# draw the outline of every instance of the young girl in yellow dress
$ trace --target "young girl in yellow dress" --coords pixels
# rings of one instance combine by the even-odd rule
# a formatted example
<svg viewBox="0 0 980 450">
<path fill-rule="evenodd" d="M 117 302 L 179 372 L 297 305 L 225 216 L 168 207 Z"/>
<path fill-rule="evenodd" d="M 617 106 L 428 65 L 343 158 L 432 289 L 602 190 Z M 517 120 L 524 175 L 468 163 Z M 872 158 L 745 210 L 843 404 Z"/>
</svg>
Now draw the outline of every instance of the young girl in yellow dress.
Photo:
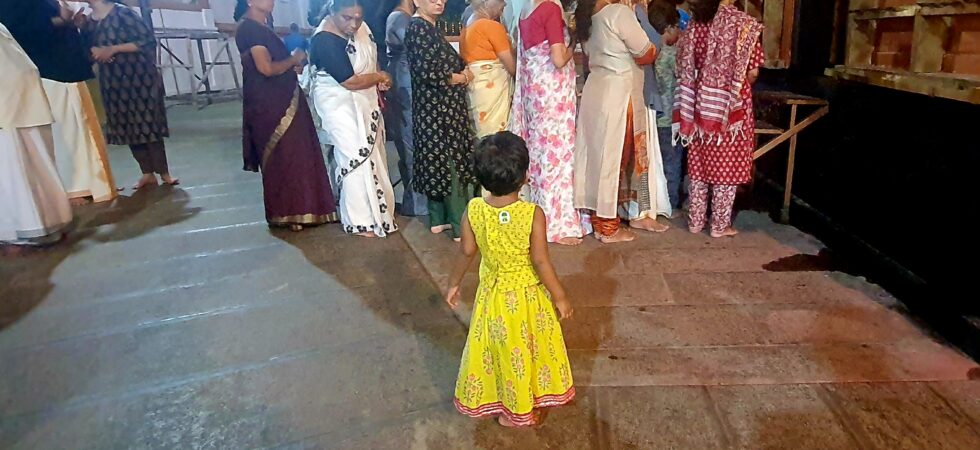
<svg viewBox="0 0 980 450">
<path fill-rule="evenodd" d="M 477 146 L 474 156 L 475 175 L 489 195 L 471 200 L 462 220 L 461 254 L 457 259 L 450 280 L 446 301 L 453 308 L 457 307 L 461 280 L 478 251 L 482 254 L 479 285 L 469 332 L 455 390 L 455 406 L 462 414 L 472 417 L 497 416 L 500 424 L 508 427 L 533 425 L 537 423 L 536 409 L 563 405 L 571 401 L 575 395 L 569 363 L 556 309 L 562 320 L 571 318 L 573 311 L 554 270 L 548 253 L 545 217 L 541 207 L 519 200 L 519 191 L 527 179 L 529 156 L 525 141 L 510 132 L 501 132 L 484 138 Z"/>
</svg>

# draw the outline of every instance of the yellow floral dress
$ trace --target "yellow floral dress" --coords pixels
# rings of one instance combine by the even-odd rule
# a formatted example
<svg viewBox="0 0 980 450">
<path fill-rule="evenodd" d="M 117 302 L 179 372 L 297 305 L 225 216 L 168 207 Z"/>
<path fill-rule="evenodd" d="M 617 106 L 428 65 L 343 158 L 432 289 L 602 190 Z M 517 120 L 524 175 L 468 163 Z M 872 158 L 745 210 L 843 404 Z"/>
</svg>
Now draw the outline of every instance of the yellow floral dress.
<svg viewBox="0 0 980 450">
<path fill-rule="evenodd" d="M 518 425 L 533 425 L 532 409 L 563 405 L 572 400 L 575 394 L 570 368 L 562 333 L 550 296 L 538 278 L 530 259 L 530 237 L 535 205 L 521 200 L 502 208 L 492 207 L 481 198 L 470 200 L 467 214 L 481 252 L 480 280 L 468 337 L 463 354 L 455 392 L 455 406 L 464 415 L 475 417 L 501 415 Z"/>
</svg>

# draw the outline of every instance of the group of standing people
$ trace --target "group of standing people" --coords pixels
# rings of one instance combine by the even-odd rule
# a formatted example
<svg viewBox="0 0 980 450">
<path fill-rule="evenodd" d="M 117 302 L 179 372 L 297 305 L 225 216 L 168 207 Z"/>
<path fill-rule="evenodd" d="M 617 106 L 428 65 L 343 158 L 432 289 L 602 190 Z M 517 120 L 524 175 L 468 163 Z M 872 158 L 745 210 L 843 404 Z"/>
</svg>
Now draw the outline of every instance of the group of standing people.
<svg viewBox="0 0 980 450">
<path fill-rule="evenodd" d="M 268 221 L 298 227 L 339 219 L 348 233 L 377 238 L 397 231 L 394 214 L 427 215 L 432 233 L 450 231 L 457 240 L 466 203 L 483 192 L 471 169 L 476 140 L 507 129 L 526 141 L 531 161 L 523 197 L 542 207 L 548 220 L 547 241 L 574 246 L 589 232 L 604 243 L 631 241 L 636 229 L 660 233 L 669 227 L 656 219 L 680 209 L 685 159 L 690 186 L 689 230 L 698 233 L 706 226 L 708 204 L 712 210 L 711 236 L 732 236 L 731 211 L 737 185 L 750 181 L 753 138 L 750 86 L 761 63 L 760 24 L 723 0 L 688 1 L 693 17 L 688 27 L 674 0 L 578 0 L 574 11 L 575 29 L 569 27 L 570 18 L 559 0 L 473 0 L 464 14 L 458 52 L 437 27 L 447 0 L 405 0 L 390 14 L 384 34 L 389 54 L 387 71 L 379 67 L 374 35 L 364 22 L 363 0 L 332 0 L 308 48 L 291 53 L 268 26 L 274 2 L 265 0 L 240 1 L 244 18 L 236 37 L 244 56 L 246 169 L 257 170 L 283 152 L 303 152 L 306 163 L 297 164 L 298 156 L 286 157 L 292 169 L 264 168 Z M 400 156 L 399 170 L 406 194 L 396 202 L 388 172 L 384 145 L 390 136 Z M 586 80 L 579 99 L 573 50 L 580 45 L 587 61 Z M 315 122 L 334 151 L 330 177 L 318 149 Z M 283 144 L 302 128 L 306 148 Z M 317 189 L 318 193 L 284 195 L 296 188 Z M 303 84 L 294 73 L 308 59 Z"/>
<path fill-rule="evenodd" d="M 0 154 L 4 183 L 0 183 L 0 241 L 15 244 L 40 244 L 57 241 L 72 220 L 71 208 L 66 203 L 103 202 L 116 198 L 117 190 L 106 152 L 106 144 L 129 145 L 143 175 L 133 189 L 157 183 L 157 175 L 164 184 L 175 185 L 180 182 L 169 173 L 164 141 L 168 135 L 163 82 L 156 65 L 156 42 L 151 30 L 134 11 L 116 1 L 86 0 L 88 8 L 78 9 L 63 0 L 1 0 L 0 5 L 0 23 L 3 27 L 2 75 L 6 81 L 0 99 L 3 109 L 0 113 Z M 89 83 L 95 80 L 93 66 L 98 69 L 98 98 L 94 101 Z M 96 104 L 104 106 L 105 118 L 104 129 L 97 111 Z"/>
</svg>

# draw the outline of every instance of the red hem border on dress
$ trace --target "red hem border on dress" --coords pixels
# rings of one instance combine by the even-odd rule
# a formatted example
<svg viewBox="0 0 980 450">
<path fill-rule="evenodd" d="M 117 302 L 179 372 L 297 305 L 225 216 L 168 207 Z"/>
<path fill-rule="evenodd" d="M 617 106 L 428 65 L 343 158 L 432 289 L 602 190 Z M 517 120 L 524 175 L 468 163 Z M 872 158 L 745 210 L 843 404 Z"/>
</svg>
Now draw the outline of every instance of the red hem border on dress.
<svg viewBox="0 0 980 450">
<path fill-rule="evenodd" d="M 515 414 L 505 407 L 502 402 L 498 402 L 482 405 L 476 408 L 470 408 L 461 404 L 458 399 L 454 399 L 454 404 L 457 410 L 462 414 L 474 418 L 478 418 L 497 415 L 501 415 L 513 423 L 518 426 L 529 426 L 534 424 L 534 417 L 533 410 L 545 407 L 555 407 L 564 405 L 570 402 L 575 396 L 576 393 L 574 385 L 566 393 L 559 395 L 547 395 L 540 397 L 534 399 L 534 404 L 531 412 L 524 414 Z"/>
</svg>

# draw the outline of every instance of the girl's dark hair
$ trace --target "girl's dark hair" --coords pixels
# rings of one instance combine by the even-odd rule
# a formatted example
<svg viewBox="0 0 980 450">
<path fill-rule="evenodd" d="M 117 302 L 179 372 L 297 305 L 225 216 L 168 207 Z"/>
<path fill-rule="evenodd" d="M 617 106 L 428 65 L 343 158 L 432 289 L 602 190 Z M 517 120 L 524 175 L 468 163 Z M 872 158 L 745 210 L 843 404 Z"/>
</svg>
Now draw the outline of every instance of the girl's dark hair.
<svg viewBox="0 0 980 450">
<path fill-rule="evenodd" d="M 717 13 L 721 0 L 692 0 L 688 3 L 691 10 L 691 20 L 695 22 L 706 24 L 711 22 Z"/>
<path fill-rule="evenodd" d="M 586 42 L 590 38 L 591 30 L 592 18 L 597 0 L 578 0 L 576 3 L 576 8 L 574 12 L 575 24 L 575 33 L 579 42 L 582 43 Z"/>
<path fill-rule="evenodd" d="M 675 5 L 673 0 L 655 0 L 648 6 L 648 17 L 651 24 L 661 35 L 665 33 L 667 27 L 679 25 L 680 15 Z"/>
<path fill-rule="evenodd" d="M 484 188 L 496 196 L 506 195 L 519 191 L 524 182 L 529 165 L 529 155 L 525 141 L 513 133 L 506 131 L 502 131 L 484 138 L 477 143 L 473 156 L 473 161 L 476 178 Z"/>
<path fill-rule="evenodd" d="M 247 0 L 237 0 L 234 11 L 233 17 L 236 23 L 244 16 L 248 9 Z"/>
</svg>

